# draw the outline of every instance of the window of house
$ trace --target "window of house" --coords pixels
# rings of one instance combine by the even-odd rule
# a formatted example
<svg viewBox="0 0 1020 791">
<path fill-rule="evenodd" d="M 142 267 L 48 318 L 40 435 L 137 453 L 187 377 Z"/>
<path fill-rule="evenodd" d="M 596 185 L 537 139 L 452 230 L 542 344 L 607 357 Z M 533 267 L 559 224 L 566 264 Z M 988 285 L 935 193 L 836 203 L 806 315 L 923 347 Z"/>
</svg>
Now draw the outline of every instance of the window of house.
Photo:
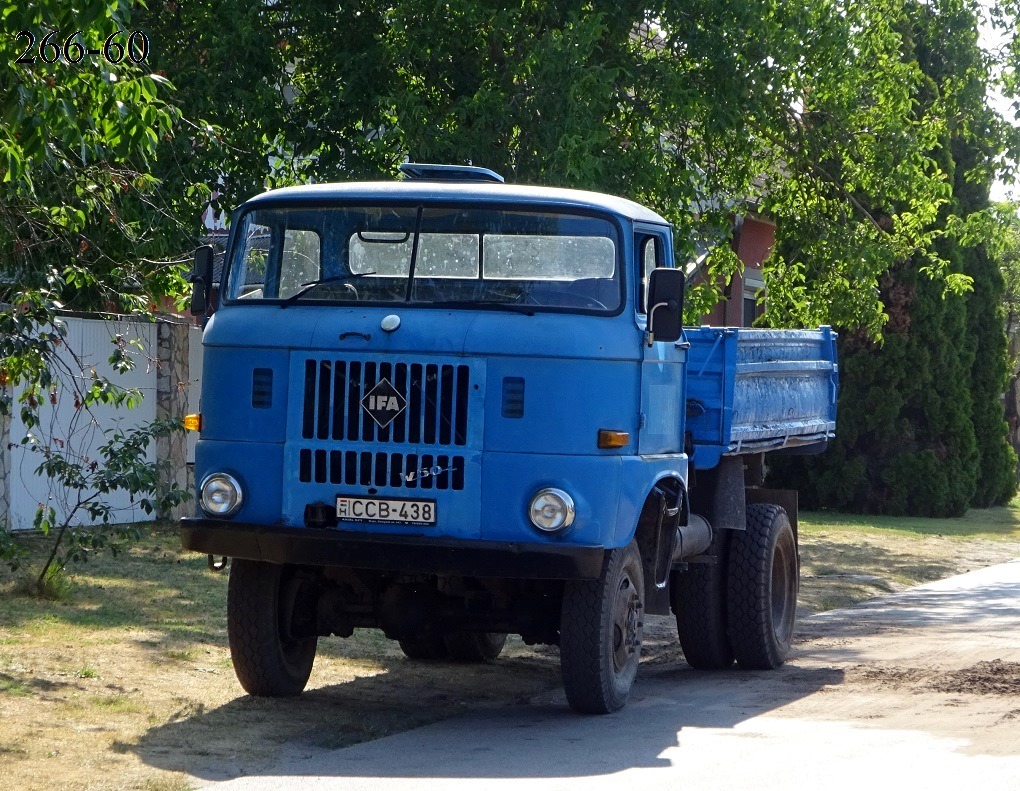
<svg viewBox="0 0 1020 791">
<path fill-rule="evenodd" d="M 756 294 L 755 290 L 745 289 L 743 295 L 742 326 L 748 327 L 752 326 L 759 314 Z"/>
</svg>

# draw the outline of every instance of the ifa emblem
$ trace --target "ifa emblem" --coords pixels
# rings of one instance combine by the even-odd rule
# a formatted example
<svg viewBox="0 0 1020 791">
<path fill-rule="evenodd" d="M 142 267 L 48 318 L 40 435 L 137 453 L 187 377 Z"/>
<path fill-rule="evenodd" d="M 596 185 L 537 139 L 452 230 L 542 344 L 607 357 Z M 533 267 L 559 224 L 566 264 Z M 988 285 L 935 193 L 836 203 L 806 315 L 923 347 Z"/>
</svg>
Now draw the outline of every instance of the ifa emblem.
<svg viewBox="0 0 1020 791">
<path fill-rule="evenodd" d="M 384 378 L 369 390 L 361 400 L 361 406 L 372 418 L 380 428 L 386 428 L 408 406 L 405 398 Z"/>
</svg>

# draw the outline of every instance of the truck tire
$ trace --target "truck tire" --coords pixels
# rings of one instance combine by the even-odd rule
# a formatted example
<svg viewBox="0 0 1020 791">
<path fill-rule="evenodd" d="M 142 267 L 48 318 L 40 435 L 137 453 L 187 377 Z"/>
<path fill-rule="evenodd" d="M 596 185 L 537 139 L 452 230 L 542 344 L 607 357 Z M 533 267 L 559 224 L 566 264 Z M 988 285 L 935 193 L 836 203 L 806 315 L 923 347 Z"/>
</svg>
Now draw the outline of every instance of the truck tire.
<svg viewBox="0 0 1020 791">
<path fill-rule="evenodd" d="M 618 710 L 626 704 L 638 669 L 643 628 L 644 586 L 641 558 L 636 542 L 632 541 L 627 547 L 607 551 L 599 580 L 572 580 L 565 584 L 561 613 L 560 642 L 561 671 L 568 702 L 573 710 L 587 714 L 604 714 Z"/>
<path fill-rule="evenodd" d="M 507 633 L 473 632 L 456 631 L 448 633 L 444 638 L 445 646 L 451 659 L 461 662 L 472 663 L 488 662 L 496 659 L 500 654 L 506 642 Z"/>
<path fill-rule="evenodd" d="M 747 507 L 746 530 L 733 533 L 729 552 L 727 601 L 730 640 L 736 660 L 742 669 L 774 669 L 783 664 L 790 650 L 799 586 L 799 564 L 795 537 L 786 510 L 775 504 L 754 504 Z"/>
<path fill-rule="evenodd" d="M 307 612 L 308 601 L 304 596 L 304 583 L 296 576 L 294 567 L 234 558 L 231 564 L 228 588 L 228 637 L 232 661 L 238 679 L 245 691 L 254 696 L 275 697 L 296 696 L 302 692 L 308 681 L 314 660 L 317 646 L 317 636 L 291 636 L 291 626 L 295 613 Z"/>
<path fill-rule="evenodd" d="M 735 658 L 728 634 L 726 595 L 727 577 L 726 562 L 730 535 L 729 531 L 717 530 L 708 554 L 715 558 L 712 564 L 690 563 L 686 571 L 674 573 L 671 579 L 671 603 L 676 619 L 680 644 L 687 662 L 692 668 L 703 670 L 719 670 L 731 667 Z"/>
<path fill-rule="evenodd" d="M 439 634 L 430 634 L 428 635 L 402 639 L 398 641 L 402 651 L 409 660 L 434 661 L 446 660 L 449 655 L 443 636 Z"/>
</svg>

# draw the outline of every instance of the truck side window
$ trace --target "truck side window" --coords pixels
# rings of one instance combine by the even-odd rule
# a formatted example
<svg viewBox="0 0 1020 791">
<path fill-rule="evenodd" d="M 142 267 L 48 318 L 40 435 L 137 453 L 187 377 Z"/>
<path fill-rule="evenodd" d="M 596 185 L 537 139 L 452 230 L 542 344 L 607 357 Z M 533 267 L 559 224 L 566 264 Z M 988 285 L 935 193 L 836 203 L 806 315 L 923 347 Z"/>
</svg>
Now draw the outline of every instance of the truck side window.
<svg viewBox="0 0 1020 791">
<path fill-rule="evenodd" d="M 641 270 L 640 292 L 639 299 L 642 312 L 646 312 L 646 292 L 649 275 L 654 268 L 661 265 L 661 244 L 655 236 L 647 236 L 642 238 L 640 242 Z"/>
</svg>

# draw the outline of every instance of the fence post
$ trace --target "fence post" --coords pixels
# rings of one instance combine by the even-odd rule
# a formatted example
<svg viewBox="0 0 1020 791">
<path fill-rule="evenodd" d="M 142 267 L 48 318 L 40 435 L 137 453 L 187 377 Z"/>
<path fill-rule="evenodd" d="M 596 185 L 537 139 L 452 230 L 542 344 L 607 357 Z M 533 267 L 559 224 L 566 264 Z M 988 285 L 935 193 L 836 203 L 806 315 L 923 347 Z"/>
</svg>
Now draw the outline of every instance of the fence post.
<svg viewBox="0 0 1020 791">
<path fill-rule="evenodd" d="M 182 419 L 188 411 L 188 392 L 191 385 L 188 347 L 189 341 L 189 323 L 184 319 L 162 316 L 157 321 L 157 392 L 156 419 Z M 162 484 L 168 487 L 174 483 L 186 491 L 188 486 L 187 463 L 187 441 L 184 432 L 178 431 L 156 439 L 156 454 L 161 466 Z M 157 514 L 162 519 L 177 519 L 186 514 L 192 506 L 186 502 L 169 512 Z"/>
<path fill-rule="evenodd" d="M 12 450 L 10 446 L 10 429 L 11 419 L 9 414 L 0 414 L 0 530 L 11 530 L 11 486 Z"/>
</svg>

